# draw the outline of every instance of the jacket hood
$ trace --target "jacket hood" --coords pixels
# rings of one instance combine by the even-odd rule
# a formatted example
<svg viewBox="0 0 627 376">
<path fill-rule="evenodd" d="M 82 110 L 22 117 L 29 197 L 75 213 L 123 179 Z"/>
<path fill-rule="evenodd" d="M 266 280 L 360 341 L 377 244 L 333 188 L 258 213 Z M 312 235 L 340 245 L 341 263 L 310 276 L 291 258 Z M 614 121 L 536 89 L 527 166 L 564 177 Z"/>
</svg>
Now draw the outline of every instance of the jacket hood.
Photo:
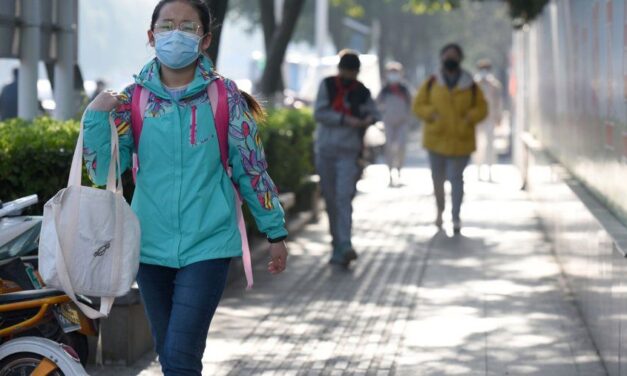
<svg viewBox="0 0 627 376">
<path fill-rule="evenodd" d="M 148 89 L 159 97 L 165 98 L 169 98 L 169 95 L 163 86 L 160 76 L 160 61 L 155 57 L 145 65 L 138 75 L 134 76 L 136 83 Z M 188 86 L 183 98 L 197 94 L 198 92 L 206 90 L 207 85 L 218 77 L 214 70 L 213 64 L 209 58 L 201 54 L 197 60 L 195 74 L 194 78 Z"/>
<path fill-rule="evenodd" d="M 464 90 L 469 88 L 474 84 L 473 76 L 467 71 L 462 69 L 460 79 L 459 79 L 455 88 L 457 89 Z M 442 71 L 437 71 L 434 76 L 436 77 L 438 84 L 443 85 L 441 86 L 446 86 L 446 81 L 444 78 Z"/>
</svg>

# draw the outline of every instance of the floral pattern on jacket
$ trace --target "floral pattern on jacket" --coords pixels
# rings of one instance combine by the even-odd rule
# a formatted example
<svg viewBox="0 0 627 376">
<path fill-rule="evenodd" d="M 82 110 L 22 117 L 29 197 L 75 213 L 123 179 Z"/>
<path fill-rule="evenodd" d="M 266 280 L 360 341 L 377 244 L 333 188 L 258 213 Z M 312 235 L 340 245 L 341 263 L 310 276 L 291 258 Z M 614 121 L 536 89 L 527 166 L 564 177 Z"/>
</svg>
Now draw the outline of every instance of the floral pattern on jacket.
<svg viewBox="0 0 627 376">
<path fill-rule="evenodd" d="M 244 97 L 233 82 L 229 80 L 224 80 L 228 95 L 229 114 L 230 118 L 229 135 L 230 140 L 236 142 L 242 161 L 244 169 L 251 179 L 251 184 L 262 207 L 268 210 L 274 209 L 274 199 L 278 198 L 278 190 L 267 172 L 268 165 L 266 159 L 260 136 L 253 116 Z"/>
</svg>

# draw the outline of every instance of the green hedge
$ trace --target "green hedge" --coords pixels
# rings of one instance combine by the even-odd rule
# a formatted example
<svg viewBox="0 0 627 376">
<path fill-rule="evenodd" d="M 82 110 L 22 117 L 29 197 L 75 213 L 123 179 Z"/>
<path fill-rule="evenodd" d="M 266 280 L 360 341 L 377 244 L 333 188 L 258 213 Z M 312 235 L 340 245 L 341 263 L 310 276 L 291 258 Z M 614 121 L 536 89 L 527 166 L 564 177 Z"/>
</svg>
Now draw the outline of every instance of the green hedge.
<svg viewBox="0 0 627 376">
<path fill-rule="evenodd" d="M 0 122 L 0 200 L 7 201 L 34 193 L 39 194 L 40 206 L 35 212 L 40 212 L 45 202 L 66 185 L 75 144 L 78 134 L 79 124 L 75 121 L 60 122 L 47 118 L 39 118 L 31 122 L 16 119 Z M 260 126 L 267 159 L 270 166 L 269 171 L 280 191 L 298 191 L 305 176 L 313 173 L 312 154 L 312 138 L 314 123 L 311 113 L 305 110 L 275 110 L 270 112 L 267 121 Z M 128 198 L 132 193 L 132 183 L 127 173 L 124 180 L 125 186 L 125 194 Z M 84 184 L 90 184 L 84 173 Z"/>
<path fill-rule="evenodd" d="M 7 201 L 20 197 L 36 193 L 40 197 L 39 213 L 45 202 L 61 188 L 67 185 L 68 175 L 79 127 L 76 121 L 59 122 L 48 118 L 39 118 L 29 123 L 20 119 L 13 119 L 0 123 L 0 200 Z"/>
<path fill-rule="evenodd" d="M 314 173 L 313 154 L 313 136 L 315 125 L 311 111 L 307 110 L 277 110 L 269 112 L 267 120 L 260 128 L 260 130 L 269 167 L 269 172 L 280 192 L 297 192 L 303 184 L 303 178 Z"/>
</svg>

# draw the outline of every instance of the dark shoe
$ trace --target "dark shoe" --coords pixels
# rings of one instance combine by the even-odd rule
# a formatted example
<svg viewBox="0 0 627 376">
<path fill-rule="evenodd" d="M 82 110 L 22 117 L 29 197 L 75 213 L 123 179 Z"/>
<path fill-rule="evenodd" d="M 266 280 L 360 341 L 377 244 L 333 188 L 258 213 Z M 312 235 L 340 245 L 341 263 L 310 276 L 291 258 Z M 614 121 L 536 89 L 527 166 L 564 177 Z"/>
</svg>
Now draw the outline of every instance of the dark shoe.
<svg viewBox="0 0 627 376">
<path fill-rule="evenodd" d="M 349 266 L 350 262 L 355 260 L 358 258 L 358 254 L 351 248 L 350 248 L 340 253 L 334 253 L 333 257 L 330 259 L 329 263 L 333 265 L 337 265 L 345 267 Z"/>
<path fill-rule="evenodd" d="M 460 234 L 461 232 L 461 221 L 459 220 L 455 220 L 453 223 L 453 230 L 454 234 Z"/>
<path fill-rule="evenodd" d="M 344 259 L 340 259 L 332 258 L 329 260 L 329 264 L 333 265 L 346 266 L 347 264 L 347 263 Z"/>
<path fill-rule="evenodd" d="M 343 267 L 347 267 L 350 262 L 347 258 L 344 252 L 340 251 L 337 247 L 334 247 L 331 259 L 329 260 L 329 264 L 334 265 L 342 266 Z"/>
<path fill-rule="evenodd" d="M 334 265 L 340 266 L 346 268 L 349 266 L 350 262 L 346 257 L 336 258 L 337 257 L 333 257 L 329 260 L 329 264 Z"/>
<path fill-rule="evenodd" d="M 438 229 L 441 229 L 443 224 L 442 212 L 439 212 L 436 218 L 435 223 L 435 224 Z"/>
<path fill-rule="evenodd" d="M 354 249 L 351 248 L 347 250 L 346 249 L 344 257 L 349 261 L 347 262 L 353 261 L 358 259 L 358 255 Z"/>
</svg>

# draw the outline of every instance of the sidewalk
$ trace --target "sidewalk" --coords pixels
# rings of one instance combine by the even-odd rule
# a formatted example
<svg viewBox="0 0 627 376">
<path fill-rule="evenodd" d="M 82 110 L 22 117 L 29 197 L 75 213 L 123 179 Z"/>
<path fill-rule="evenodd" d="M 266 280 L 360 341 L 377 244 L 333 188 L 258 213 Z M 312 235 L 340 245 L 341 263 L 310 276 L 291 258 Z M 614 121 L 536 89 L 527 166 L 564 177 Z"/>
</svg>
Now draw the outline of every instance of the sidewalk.
<svg viewBox="0 0 627 376">
<path fill-rule="evenodd" d="M 443 232 L 437 233 L 432 223 L 435 214 L 429 173 L 423 152 L 415 147 L 408 153 L 416 157 L 404 173 L 404 187 L 388 189 L 384 166 L 371 166 L 359 187 L 360 193 L 355 201 L 355 246 L 361 257 L 349 271 L 327 266 L 330 250 L 326 219 L 309 226 L 289 243 L 291 254 L 288 271 L 277 277 L 268 276 L 263 265 L 257 266 L 255 288 L 250 292 L 244 291 L 244 280 L 228 289 L 214 319 L 207 344 L 204 375 L 389 375 L 406 376 L 429 375 L 606 375 L 605 371 L 562 279 L 559 268 L 539 228 L 532 203 L 514 184 L 516 173 L 511 166 L 498 166 L 495 170 L 497 183 L 478 183 L 475 168 L 469 168 L 467 174 L 467 194 L 462 213 L 463 225 L 462 236 L 453 237 L 449 219 Z M 93 376 L 161 375 L 152 355 L 133 368 L 110 367 L 89 370 Z"/>
</svg>

